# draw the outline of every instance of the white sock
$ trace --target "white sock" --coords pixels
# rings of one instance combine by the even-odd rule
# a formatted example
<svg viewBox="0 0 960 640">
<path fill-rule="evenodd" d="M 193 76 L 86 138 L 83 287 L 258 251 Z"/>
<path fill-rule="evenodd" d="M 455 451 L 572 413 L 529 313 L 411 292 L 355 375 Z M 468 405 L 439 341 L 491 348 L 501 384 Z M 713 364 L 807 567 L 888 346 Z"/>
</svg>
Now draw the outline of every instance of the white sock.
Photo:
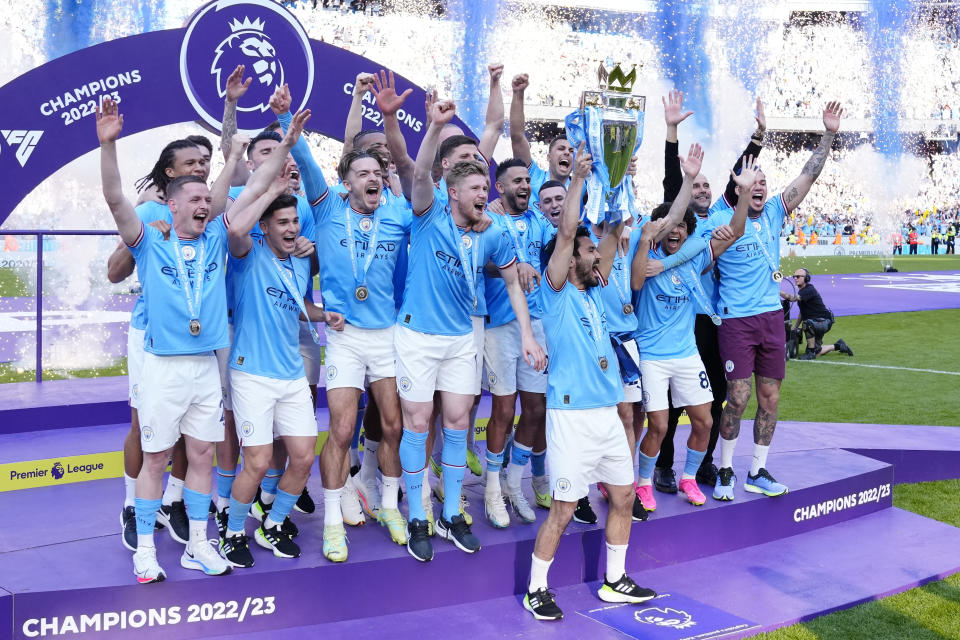
<svg viewBox="0 0 960 640">
<path fill-rule="evenodd" d="M 190 544 L 194 549 L 199 544 L 206 544 L 207 538 L 207 520 L 189 520 L 189 540 Z"/>
<path fill-rule="evenodd" d="M 378 467 L 377 452 L 380 442 L 369 440 L 365 440 L 363 457 L 360 468 L 359 475 L 360 482 L 366 486 L 376 482 L 376 476 Z"/>
<path fill-rule="evenodd" d="M 532 593 L 542 588 L 547 588 L 547 574 L 554 559 L 546 560 L 542 560 L 532 553 L 532 559 L 528 592 Z"/>
<path fill-rule="evenodd" d="M 721 450 L 721 468 L 732 468 L 732 460 L 738 438 L 738 436 L 730 440 L 722 437 L 720 438 Z"/>
<path fill-rule="evenodd" d="M 485 492 L 487 495 L 500 494 L 502 491 L 500 481 L 500 470 L 494 471 L 488 470 L 485 472 L 486 484 Z"/>
<path fill-rule="evenodd" d="M 341 499 L 343 492 L 343 488 L 337 489 L 328 489 L 324 488 L 324 526 L 338 525 L 342 525 L 343 522 L 341 510 Z"/>
<path fill-rule="evenodd" d="M 282 523 L 274 521 L 269 514 L 264 520 L 263 525 L 265 529 L 270 529 L 281 525 Z"/>
<path fill-rule="evenodd" d="M 225 536 L 229 538 L 229 537 L 237 535 L 241 535 L 245 533 L 245 531 L 243 530 L 237 531 L 233 530 L 228 527 L 226 531 Z"/>
<path fill-rule="evenodd" d="M 148 534 L 137 534 L 138 545 L 138 549 L 142 547 L 155 547 L 154 536 L 152 532 Z"/>
<path fill-rule="evenodd" d="M 637 481 L 636 483 L 638 487 L 643 486 L 652 486 L 652 477 L 650 478 L 638 477 Z"/>
<path fill-rule="evenodd" d="M 276 497 L 276 493 L 270 493 L 266 492 L 261 489 L 261 494 L 260 498 L 261 502 L 265 505 L 272 505 Z"/>
<path fill-rule="evenodd" d="M 230 504 L 230 497 L 224 497 L 218 495 L 216 498 L 216 506 L 218 511 L 222 511 L 227 508 Z"/>
<path fill-rule="evenodd" d="M 382 478 L 381 509 L 398 509 L 398 493 L 401 477 L 391 477 L 384 475 Z"/>
<path fill-rule="evenodd" d="M 125 491 L 124 508 L 135 506 L 135 497 L 136 479 L 124 474 L 124 483 Z"/>
<path fill-rule="evenodd" d="M 162 498 L 162 505 L 169 506 L 174 502 L 183 501 L 183 496 L 184 480 L 176 478 L 170 475 L 164 492 Z"/>
<path fill-rule="evenodd" d="M 606 559 L 606 581 L 610 583 L 615 583 L 625 574 L 625 558 L 628 545 L 614 545 L 607 542 L 606 545 L 607 552 Z"/>
<path fill-rule="evenodd" d="M 750 475 L 756 476 L 761 468 L 765 468 L 767 457 L 769 450 L 769 445 L 754 444 L 754 449 L 752 463 L 751 461 Z"/>
</svg>

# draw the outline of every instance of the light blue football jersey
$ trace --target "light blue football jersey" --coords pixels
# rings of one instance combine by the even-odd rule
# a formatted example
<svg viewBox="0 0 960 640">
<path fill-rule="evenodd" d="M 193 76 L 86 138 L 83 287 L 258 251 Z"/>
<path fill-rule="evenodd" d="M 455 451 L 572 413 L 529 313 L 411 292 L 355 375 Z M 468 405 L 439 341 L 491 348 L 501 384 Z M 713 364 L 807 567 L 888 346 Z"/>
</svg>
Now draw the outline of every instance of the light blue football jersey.
<svg viewBox="0 0 960 640">
<path fill-rule="evenodd" d="M 516 255 L 511 243 L 498 228 L 492 225 L 482 233 L 458 228 L 444 201 L 434 198 L 433 203 L 422 215 L 414 217 L 411 233 L 409 267 L 404 300 L 397 319 L 400 325 L 423 333 L 439 335 L 465 335 L 472 332 L 471 316 L 478 309 L 483 292 L 479 287 L 485 265 L 490 262 L 503 269 L 516 262 Z"/>
<path fill-rule="evenodd" d="M 549 356 L 548 373 L 547 407 L 553 409 L 583 409 L 613 406 L 624 400 L 623 387 L 617 358 L 612 348 L 600 286 L 581 291 L 566 279 L 558 291 L 549 281 L 549 277 L 545 276 L 542 291 L 544 310 L 543 323 Z M 601 367 L 601 363 L 607 364 L 605 370 Z"/>
<path fill-rule="evenodd" d="M 493 220 L 491 228 L 496 227 L 509 239 L 513 246 L 519 262 L 525 262 L 541 273 L 541 251 L 552 235 L 548 229 L 552 229 L 552 225 L 540 214 L 531 208 L 519 216 L 490 214 Z M 516 317 L 512 308 L 503 278 L 487 276 L 485 284 L 486 303 L 488 319 L 487 326 L 494 327 L 509 323 Z M 530 318 L 540 318 L 543 314 L 542 304 L 540 298 L 540 286 L 526 295 Z"/>
<path fill-rule="evenodd" d="M 234 336 L 230 354 L 230 367 L 239 371 L 275 379 L 292 380 L 305 376 L 303 362 L 299 349 L 299 302 L 307 292 L 310 275 L 309 259 L 289 256 L 283 260 L 279 259 L 262 238 L 254 240 L 251 250 L 245 257 L 239 259 L 231 255 L 229 259 L 229 272 L 233 274 L 237 293 L 234 312 Z"/>
<path fill-rule="evenodd" d="M 207 224 L 204 233 L 197 239 L 178 239 L 173 235 L 165 241 L 161 232 L 143 224 L 139 239 L 129 247 L 136 261 L 144 290 L 147 324 L 145 332 L 145 350 L 156 355 L 187 355 L 204 353 L 229 346 L 224 278 L 227 247 L 227 235 L 224 217 L 220 216 Z M 195 301 L 197 281 L 201 286 L 199 309 L 194 306 L 195 317 L 189 311 L 188 296 Z M 190 321 L 197 318 L 202 326 L 199 335 L 190 335 Z M 186 283 L 179 266 L 186 272 Z M 179 246 L 180 260 L 176 259 Z"/>
<path fill-rule="evenodd" d="M 145 225 L 160 220 L 172 224 L 172 214 L 169 209 L 168 205 L 153 201 L 147 201 L 137 206 L 135 210 L 142 223 Z M 147 320 L 145 312 L 145 303 L 142 289 L 141 293 L 138 297 L 131 313 L 130 327 L 144 331 L 146 328 Z M 143 288 L 143 279 L 138 277 L 141 282 L 141 289 Z"/>
</svg>

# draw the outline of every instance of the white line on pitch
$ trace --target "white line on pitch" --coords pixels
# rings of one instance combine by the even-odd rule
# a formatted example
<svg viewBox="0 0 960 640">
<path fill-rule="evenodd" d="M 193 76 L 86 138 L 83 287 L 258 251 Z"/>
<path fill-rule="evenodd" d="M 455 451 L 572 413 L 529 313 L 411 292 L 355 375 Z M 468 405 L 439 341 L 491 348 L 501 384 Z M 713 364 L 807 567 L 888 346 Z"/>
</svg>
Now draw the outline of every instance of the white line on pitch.
<svg viewBox="0 0 960 640">
<path fill-rule="evenodd" d="M 916 372 L 940 374 L 960 376 L 960 372 L 935 370 L 918 368 L 899 367 L 895 366 L 877 365 L 848 362 L 842 362 L 819 360 L 813 361 L 822 364 L 849 366 L 854 366 L 879 369 L 883 369 Z"/>
</svg>

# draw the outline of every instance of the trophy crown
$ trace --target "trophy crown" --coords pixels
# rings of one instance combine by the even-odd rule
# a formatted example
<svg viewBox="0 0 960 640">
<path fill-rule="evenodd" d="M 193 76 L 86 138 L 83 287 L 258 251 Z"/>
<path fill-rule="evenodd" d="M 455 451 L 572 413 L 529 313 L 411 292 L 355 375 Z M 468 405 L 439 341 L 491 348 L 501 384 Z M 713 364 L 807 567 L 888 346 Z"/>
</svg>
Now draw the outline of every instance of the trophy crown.
<svg viewBox="0 0 960 640">
<path fill-rule="evenodd" d="M 629 73 L 625 73 L 619 63 L 615 64 L 612 70 L 608 71 L 604 63 L 601 62 L 598 71 L 598 76 L 599 86 L 601 90 L 609 90 L 629 94 L 632 92 L 634 83 L 636 82 L 637 76 L 636 64 L 631 64 Z"/>
</svg>

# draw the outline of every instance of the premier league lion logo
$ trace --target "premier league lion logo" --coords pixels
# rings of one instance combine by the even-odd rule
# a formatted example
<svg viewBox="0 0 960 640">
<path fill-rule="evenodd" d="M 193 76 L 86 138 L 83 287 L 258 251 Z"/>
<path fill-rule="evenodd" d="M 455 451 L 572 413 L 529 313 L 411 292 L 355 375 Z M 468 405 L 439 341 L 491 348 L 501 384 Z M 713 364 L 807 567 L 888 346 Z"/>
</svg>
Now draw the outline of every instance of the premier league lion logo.
<svg viewBox="0 0 960 640">
<path fill-rule="evenodd" d="M 283 65 L 269 36 L 265 31 L 265 22 L 257 18 L 252 21 L 245 15 L 243 21 L 235 19 L 228 23 L 231 33 L 216 48 L 216 54 L 211 67 L 211 72 L 216 78 L 216 84 L 221 98 L 225 96 L 226 79 L 238 65 L 244 65 L 248 71 L 252 73 L 254 80 L 249 89 L 244 101 L 248 105 L 237 109 L 251 111 L 259 109 L 262 113 L 269 109 L 269 100 L 275 89 L 285 83 Z"/>
<path fill-rule="evenodd" d="M 688 612 L 673 609 L 668 607 L 664 608 L 651 607 L 635 612 L 634 617 L 637 622 L 676 629 L 685 629 L 696 625 Z"/>
<path fill-rule="evenodd" d="M 237 102 L 237 122 L 239 130 L 249 132 L 257 131 L 274 119 L 269 107 L 269 99 L 277 87 L 288 84 L 296 102 L 290 109 L 295 112 L 306 105 L 314 80 L 314 60 L 308 35 L 293 14 L 273 0 L 214 0 L 197 11 L 188 23 L 180 50 L 180 73 L 186 96 L 202 120 L 219 130 L 228 76 L 240 65 L 244 65 L 244 78 L 253 79 L 246 92 Z"/>
<path fill-rule="evenodd" d="M 51 474 L 53 478 L 59 480 L 64 476 L 65 472 L 62 463 L 58 461 L 53 466 L 51 470 Z"/>
</svg>

